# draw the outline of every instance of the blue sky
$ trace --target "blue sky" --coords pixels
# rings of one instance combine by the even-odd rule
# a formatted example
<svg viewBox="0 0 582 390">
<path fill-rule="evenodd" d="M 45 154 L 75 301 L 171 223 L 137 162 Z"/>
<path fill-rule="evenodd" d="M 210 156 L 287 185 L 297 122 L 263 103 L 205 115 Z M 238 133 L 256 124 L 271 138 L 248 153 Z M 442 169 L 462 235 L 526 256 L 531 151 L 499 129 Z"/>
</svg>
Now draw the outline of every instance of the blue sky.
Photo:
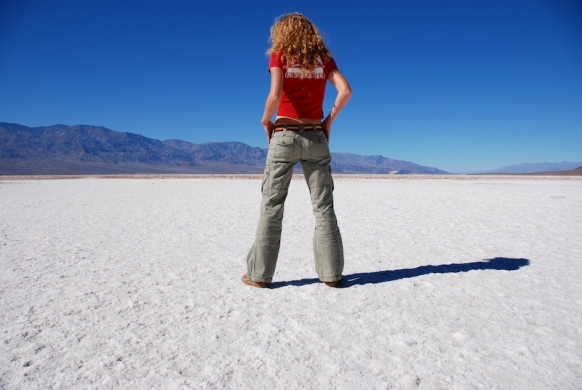
<svg viewBox="0 0 582 390">
<path fill-rule="evenodd" d="M 91 124 L 159 139 L 182 139 L 192 142 L 240 141 L 253 146 L 267 147 L 260 121 L 269 84 L 267 49 L 269 29 L 276 17 L 287 12 L 303 12 L 323 31 L 339 67 L 353 88 L 353 98 L 333 126 L 331 151 L 383 156 L 452 171 L 485 170 L 522 162 L 582 161 L 582 2 L 575 0 L 484 0 L 310 1 L 276 2 L 247 1 L 5 0 L 0 1 L 0 121 L 18 123 L 29 126 Z M 329 84 L 324 110 L 329 111 L 335 93 Z"/>
</svg>

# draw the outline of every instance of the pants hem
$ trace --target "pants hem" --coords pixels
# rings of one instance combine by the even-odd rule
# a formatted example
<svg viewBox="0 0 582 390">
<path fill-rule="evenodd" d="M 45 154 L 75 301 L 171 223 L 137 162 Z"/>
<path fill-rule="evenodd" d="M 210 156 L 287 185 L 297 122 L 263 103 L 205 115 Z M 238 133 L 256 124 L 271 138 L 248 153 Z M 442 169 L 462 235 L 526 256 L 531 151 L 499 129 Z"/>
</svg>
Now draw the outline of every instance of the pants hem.
<svg viewBox="0 0 582 390">
<path fill-rule="evenodd" d="M 342 275 L 336 276 L 338 275 L 333 275 L 335 276 L 321 276 L 319 277 L 320 281 L 325 282 L 333 282 L 338 281 L 342 279 Z"/>
<path fill-rule="evenodd" d="M 255 276 L 251 274 L 247 274 L 247 277 L 253 281 L 258 282 L 272 283 L 272 276 L 271 278 L 267 278 Z"/>
</svg>

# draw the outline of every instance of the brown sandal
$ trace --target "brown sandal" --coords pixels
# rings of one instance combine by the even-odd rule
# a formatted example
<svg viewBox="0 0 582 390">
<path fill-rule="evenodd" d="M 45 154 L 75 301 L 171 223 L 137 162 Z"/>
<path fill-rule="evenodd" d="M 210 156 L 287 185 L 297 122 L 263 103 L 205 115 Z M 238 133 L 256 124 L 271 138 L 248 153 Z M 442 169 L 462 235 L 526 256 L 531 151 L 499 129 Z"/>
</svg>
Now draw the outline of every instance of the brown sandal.
<svg viewBox="0 0 582 390">
<path fill-rule="evenodd" d="M 327 286 L 331 287 L 335 287 L 341 282 L 343 278 L 336 281 L 330 282 L 324 282 Z"/>
<path fill-rule="evenodd" d="M 248 285 L 259 288 L 264 288 L 268 287 L 268 283 L 264 282 L 260 282 L 254 281 L 248 278 L 247 274 L 244 274 L 242 277 L 242 282 Z"/>
</svg>

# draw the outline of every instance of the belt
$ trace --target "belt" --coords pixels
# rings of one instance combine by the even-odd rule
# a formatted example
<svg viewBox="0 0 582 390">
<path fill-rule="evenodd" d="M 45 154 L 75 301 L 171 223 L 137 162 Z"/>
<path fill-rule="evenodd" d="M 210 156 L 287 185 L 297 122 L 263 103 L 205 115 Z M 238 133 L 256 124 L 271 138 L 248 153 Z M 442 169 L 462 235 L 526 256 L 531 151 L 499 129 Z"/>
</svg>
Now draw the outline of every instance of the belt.
<svg viewBox="0 0 582 390">
<path fill-rule="evenodd" d="M 304 131 L 308 131 L 323 130 L 323 128 L 321 124 L 308 124 L 304 125 L 275 125 L 273 129 L 275 133 L 276 132 L 283 131 L 283 130 L 298 131 L 302 132 Z"/>
</svg>

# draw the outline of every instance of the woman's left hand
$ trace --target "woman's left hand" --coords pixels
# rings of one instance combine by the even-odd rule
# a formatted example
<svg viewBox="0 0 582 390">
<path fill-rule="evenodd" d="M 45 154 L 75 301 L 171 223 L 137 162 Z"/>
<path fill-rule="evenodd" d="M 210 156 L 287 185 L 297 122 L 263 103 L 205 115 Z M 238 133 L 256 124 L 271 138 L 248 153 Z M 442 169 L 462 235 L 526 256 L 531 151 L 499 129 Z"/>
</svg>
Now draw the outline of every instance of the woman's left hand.
<svg viewBox="0 0 582 390">
<path fill-rule="evenodd" d="M 268 142 L 268 144 L 270 144 L 270 140 L 272 135 L 272 131 L 274 126 L 274 123 L 270 120 L 266 123 L 263 122 L 262 125 L 264 128 L 267 136 Z"/>
</svg>

